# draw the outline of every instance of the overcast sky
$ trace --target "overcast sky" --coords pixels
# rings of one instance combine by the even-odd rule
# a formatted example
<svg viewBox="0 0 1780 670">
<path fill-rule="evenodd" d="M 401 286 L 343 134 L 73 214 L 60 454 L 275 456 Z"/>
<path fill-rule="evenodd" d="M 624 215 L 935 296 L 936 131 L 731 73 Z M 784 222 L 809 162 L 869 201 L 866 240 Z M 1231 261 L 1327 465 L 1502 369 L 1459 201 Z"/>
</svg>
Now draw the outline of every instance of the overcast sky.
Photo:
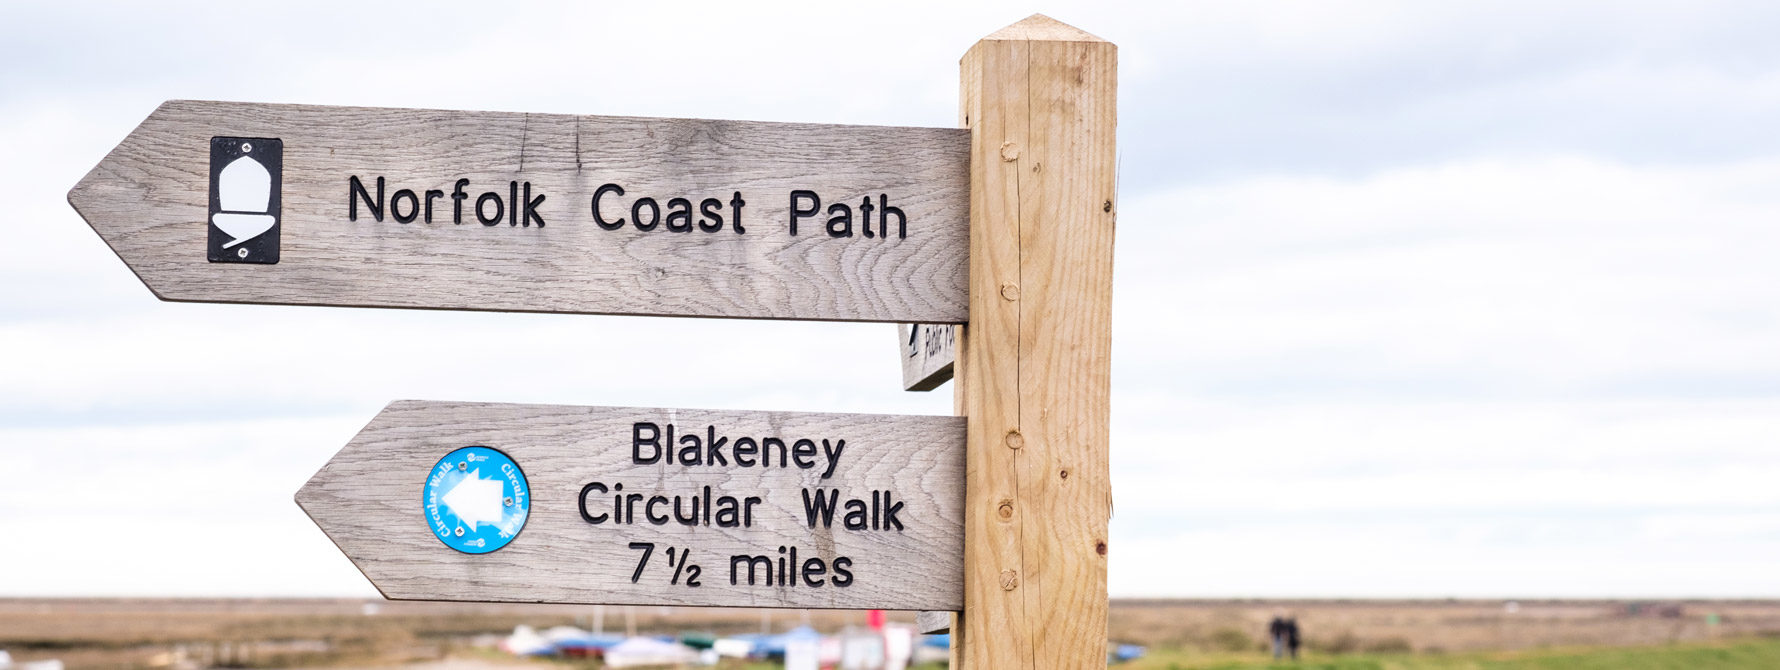
<svg viewBox="0 0 1780 670">
<path fill-rule="evenodd" d="M 65 192 L 164 99 L 193 99 L 928 126 L 957 124 L 957 60 L 976 39 L 1039 10 L 1120 45 L 1120 183 L 1114 315 L 1111 588 L 1114 596 L 1780 596 L 1780 57 L 1780 6 L 1770 2 L 1427 2 L 910 3 L 825 3 L 772 9 L 737 3 L 100 3 L 10 1 L 0 8 L 0 457 L 9 467 L 0 491 L 0 595 L 376 595 L 290 499 L 294 491 L 386 403 L 398 399 L 950 414 L 952 392 L 902 393 L 893 326 L 159 303 L 65 202 Z M 216 359 L 219 343 L 256 351 L 250 374 Z"/>
</svg>

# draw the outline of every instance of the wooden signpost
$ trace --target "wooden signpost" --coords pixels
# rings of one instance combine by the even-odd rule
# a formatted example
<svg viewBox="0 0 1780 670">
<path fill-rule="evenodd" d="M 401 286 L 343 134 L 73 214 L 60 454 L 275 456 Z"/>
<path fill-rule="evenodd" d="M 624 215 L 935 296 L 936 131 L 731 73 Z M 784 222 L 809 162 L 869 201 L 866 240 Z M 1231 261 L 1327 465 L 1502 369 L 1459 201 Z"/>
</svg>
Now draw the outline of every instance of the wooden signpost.
<svg viewBox="0 0 1780 670">
<path fill-rule="evenodd" d="M 297 493 L 297 502 L 384 595 L 391 599 L 817 608 L 954 609 L 962 606 L 964 419 L 953 417 L 719 411 L 399 401 L 388 406 Z M 499 551 L 465 554 L 434 538 L 421 491 L 438 463 L 454 450 L 474 445 L 500 451 L 522 470 L 530 513 Z M 497 479 L 487 466 L 478 478 Z"/>
<path fill-rule="evenodd" d="M 903 329 L 905 389 L 925 391 L 953 378 L 958 418 L 405 402 L 391 404 L 297 494 L 298 503 L 387 597 L 404 599 L 776 607 L 920 609 L 922 628 L 951 630 L 954 669 L 1100 667 L 1105 661 L 1112 251 L 1115 209 L 1117 49 L 1110 43 L 1038 14 L 980 40 L 961 59 L 961 130 L 171 101 L 154 112 L 68 194 L 72 205 L 159 298 L 180 301 L 926 323 Z"/>
<path fill-rule="evenodd" d="M 954 668 L 1105 667 L 1107 526 L 1112 502 L 1109 470 L 1111 303 L 1115 206 L 1116 48 L 1112 44 L 1050 18 L 1036 15 L 979 40 L 961 60 L 961 122 L 971 130 L 970 317 L 960 340 L 955 387 L 956 413 L 967 416 L 965 607 L 953 629 Z"/>
</svg>

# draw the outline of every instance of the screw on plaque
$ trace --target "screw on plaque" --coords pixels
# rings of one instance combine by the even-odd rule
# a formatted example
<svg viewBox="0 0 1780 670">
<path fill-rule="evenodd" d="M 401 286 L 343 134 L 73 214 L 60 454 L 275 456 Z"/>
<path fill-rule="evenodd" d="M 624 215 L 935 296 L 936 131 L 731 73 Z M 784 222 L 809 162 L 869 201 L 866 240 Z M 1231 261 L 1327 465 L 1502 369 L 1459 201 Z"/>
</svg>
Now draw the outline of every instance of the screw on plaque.
<svg viewBox="0 0 1780 670">
<path fill-rule="evenodd" d="M 454 530 L 455 535 L 460 537 L 464 535 L 465 532 L 463 527 L 459 526 Z"/>
<path fill-rule="evenodd" d="M 461 460 L 458 464 L 457 469 L 461 472 L 467 471 L 467 462 Z"/>
<path fill-rule="evenodd" d="M 513 497 L 505 497 L 504 500 L 504 506 L 508 507 L 512 507 L 514 503 Z"/>
</svg>

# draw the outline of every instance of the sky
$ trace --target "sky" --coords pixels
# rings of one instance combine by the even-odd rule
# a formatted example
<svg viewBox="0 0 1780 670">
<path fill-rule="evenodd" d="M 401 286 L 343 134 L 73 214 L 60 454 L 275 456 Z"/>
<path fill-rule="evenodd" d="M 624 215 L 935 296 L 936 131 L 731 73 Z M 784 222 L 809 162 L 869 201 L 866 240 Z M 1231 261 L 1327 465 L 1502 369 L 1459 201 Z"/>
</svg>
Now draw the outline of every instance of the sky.
<svg viewBox="0 0 1780 670">
<path fill-rule="evenodd" d="M 1780 169 L 1780 5 L 1763 2 L 1504 2 L 832 3 L 762 6 L 727 3 L 115 3 L 22 1 L 0 4 L 0 457 L 8 471 L 0 491 L 0 596 L 376 596 L 376 592 L 292 502 L 292 493 L 392 399 L 949 415 L 952 391 L 902 392 L 893 325 L 159 303 L 65 202 L 66 192 L 163 100 L 183 99 L 955 127 L 958 59 L 974 41 L 1037 10 L 1119 44 L 1119 211 L 1115 258 L 1109 591 L 1116 597 L 1780 597 Z M 218 347 L 255 350 L 251 363 L 217 360 Z"/>
</svg>

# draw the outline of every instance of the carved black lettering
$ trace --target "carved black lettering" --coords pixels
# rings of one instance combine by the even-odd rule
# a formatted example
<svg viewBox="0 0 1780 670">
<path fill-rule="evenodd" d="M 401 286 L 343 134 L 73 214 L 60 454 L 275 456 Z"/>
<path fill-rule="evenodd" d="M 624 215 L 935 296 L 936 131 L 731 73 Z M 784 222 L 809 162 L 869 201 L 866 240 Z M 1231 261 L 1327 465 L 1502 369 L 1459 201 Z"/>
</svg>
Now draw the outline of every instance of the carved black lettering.
<svg viewBox="0 0 1780 670">
<path fill-rule="evenodd" d="M 740 191 L 735 191 L 730 203 L 732 208 L 733 230 L 738 234 L 744 234 L 745 230 L 742 226 L 742 218 L 741 214 L 742 208 L 746 203 L 742 198 Z"/>
<path fill-rule="evenodd" d="M 609 489 L 604 484 L 597 482 L 591 482 L 583 487 L 578 498 L 579 513 L 586 523 L 593 524 L 599 524 L 604 522 L 609 518 L 608 514 L 602 513 L 597 516 L 590 514 L 587 504 L 587 497 L 590 492 L 596 492 L 602 494 L 608 493 Z"/>
<path fill-rule="evenodd" d="M 733 586 L 738 584 L 738 578 L 739 564 L 746 563 L 748 568 L 748 585 L 756 585 L 756 565 L 763 564 L 765 580 L 768 585 L 773 585 L 773 561 L 771 557 L 763 555 L 752 556 L 744 555 L 732 555 L 730 559 L 730 582 Z"/>
<path fill-rule="evenodd" d="M 869 513 L 867 504 L 863 501 L 858 499 L 849 499 L 845 504 L 846 512 L 844 516 L 844 528 L 848 530 L 867 530 L 869 526 Z"/>
<path fill-rule="evenodd" d="M 644 197 L 635 201 L 631 208 L 631 216 L 633 220 L 633 225 L 639 230 L 648 231 L 654 229 L 660 221 L 661 215 L 660 207 L 653 198 Z M 650 216 L 647 224 L 644 223 L 641 213 L 646 204 Z"/>
<path fill-rule="evenodd" d="M 839 460 L 846 446 L 845 439 L 836 440 L 831 446 L 830 440 L 824 439 L 822 442 L 824 452 L 828 460 L 828 464 L 822 476 L 823 479 L 830 478 L 838 465 Z"/>
<path fill-rule="evenodd" d="M 358 221 L 357 205 L 360 198 L 364 200 L 368 211 L 370 211 L 375 221 L 382 222 L 384 215 L 384 191 L 385 179 L 380 176 L 375 180 L 377 193 L 375 202 L 372 201 L 370 195 L 358 177 L 354 175 L 349 177 L 349 221 Z"/>
<path fill-rule="evenodd" d="M 510 189 L 509 196 L 506 202 L 510 205 L 508 209 L 509 226 L 517 226 L 519 207 L 518 200 L 519 196 L 518 181 L 510 181 Z"/>
<path fill-rule="evenodd" d="M 453 224 L 460 224 L 463 222 L 462 215 L 462 201 L 469 196 L 464 190 L 471 181 L 461 178 L 455 181 L 453 192 L 451 196 L 453 200 Z"/>
<path fill-rule="evenodd" d="M 904 502 L 898 501 L 891 504 L 891 492 L 885 490 L 884 497 L 886 507 L 883 517 L 883 529 L 888 530 L 893 526 L 896 531 L 901 532 L 905 529 L 897 516 L 904 506 Z"/>
<path fill-rule="evenodd" d="M 831 581 L 835 587 L 846 587 L 851 585 L 854 580 L 853 574 L 845 568 L 852 566 L 853 562 L 849 557 L 837 557 L 832 563 L 834 572 L 834 576 Z"/>
<path fill-rule="evenodd" d="M 789 231 L 791 236 L 796 236 L 799 218 L 807 218 L 816 216 L 820 210 L 820 198 L 814 191 L 804 190 L 793 190 L 790 194 L 789 210 L 790 214 Z M 807 208 L 799 207 L 799 199 L 809 200 L 810 204 Z"/>
<path fill-rule="evenodd" d="M 668 201 L 668 210 L 665 221 L 665 228 L 671 232 L 690 232 L 693 227 L 691 212 L 693 207 L 688 199 L 675 197 Z"/>
<path fill-rule="evenodd" d="M 722 230 L 724 221 L 721 209 L 723 204 L 720 200 L 713 198 L 706 198 L 701 201 L 700 208 L 701 217 L 697 223 L 700 230 L 709 233 L 714 233 Z"/>
<path fill-rule="evenodd" d="M 427 190 L 425 193 L 425 208 L 424 223 L 431 224 L 434 220 L 434 207 L 433 203 L 434 199 L 445 196 L 443 190 Z"/>
<path fill-rule="evenodd" d="M 682 514 L 682 496 L 675 495 L 673 499 L 673 513 L 675 520 L 682 525 L 693 526 L 697 526 L 699 518 L 700 498 L 695 495 L 691 497 L 690 515 Z"/>
<path fill-rule="evenodd" d="M 759 450 L 757 444 L 753 438 L 747 437 L 736 438 L 736 440 L 732 451 L 737 465 L 743 467 L 752 467 L 756 464 L 755 455 Z"/>
<path fill-rule="evenodd" d="M 824 585 L 826 580 L 819 577 L 826 574 L 828 568 L 820 558 L 810 558 L 805 561 L 800 571 L 803 580 L 806 586 L 815 587 L 820 587 Z"/>
<path fill-rule="evenodd" d="M 728 437 L 716 437 L 714 426 L 708 426 L 707 439 L 706 443 L 708 455 L 706 463 L 713 466 L 729 466 L 728 460 L 723 455 L 721 449 L 728 441 Z"/>
<path fill-rule="evenodd" d="M 680 436 L 679 441 L 681 445 L 678 456 L 680 463 L 684 465 L 695 466 L 703 464 L 703 447 L 701 438 L 694 433 Z"/>
<path fill-rule="evenodd" d="M 880 232 L 887 238 L 887 221 L 889 216 L 893 214 L 898 220 L 898 239 L 904 239 L 907 235 L 906 227 L 907 218 L 900 208 L 889 206 L 887 202 L 887 195 L 880 193 Z"/>
<path fill-rule="evenodd" d="M 802 490 L 802 496 L 808 524 L 810 528 L 815 528 L 819 519 L 823 527 L 831 527 L 833 515 L 837 505 L 839 496 L 839 490 L 828 490 L 825 498 L 823 489 L 817 488 L 813 499 L 808 488 Z"/>
<path fill-rule="evenodd" d="M 522 226 L 529 227 L 535 220 L 537 227 L 542 228 L 547 224 L 536 209 L 547 197 L 541 193 L 533 199 L 531 192 L 531 185 L 528 181 L 523 184 L 524 193 L 523 198 L 520 202 L 524 204 L 524 214 L 521 218 Z"/>
<path fill-rule="evenodd" d="M 643 553 L 633 573 L 632 579 L 632 583 L 636 583 L 639 579 L 654 549 L 654 543 L 636 542 L 632 542 L 627 545 L 631 550 L 641 550 Z"/>
<path fill-rule="evenodd" d="M 834 203 L 827 209 L 830 216 L 827 222 L 826 231 L 832 237 L 840 238 L 853 236 L 852 225 L 852 209 L 844 203 Z"/>
<path fill-rule="evenodd" d="M 743 527 L 752 527 L 752 514 L 754 506 L 762 502 L 762 498 L 754 496 L 749 496 L 745 498 L 743 505 Z"/>
<path fill-rule="evenodd" d="M 669 502 L 668 497 L 657 495 L 650 497 L 645 505 L 645 518 L 653 525 L 666 525 L 669 520 L 667 515 L 663 514 L 658 517 L 654 510 L 657 504 L 665 504 Z"/>
<path fill-rule="evenodd" d="M 863 198 L 859 208 L 862 233 L 865 238 L 874 238 L 872 226 L 871 213 L 874 209 L 869 196 Z M 883 223 L 880 221 L 880 230 Z M 881 231 L 878 235 L 882 236 Z"/>
<path fill-rule="evenodd" d="M 597 189 L 591 200 L 591 207 L 593 218 L 598 226 L 606 230 L 617 230 L 625 225 L 626 220 L 622 217 L 614 222 L 608 222 L 601 216 L 600 203 L 600 198 L 609 192 L 622 197 L 626 191 L 617 184 L 607 183 Z"/>
<path fill-rule="evenodd" d="M 420 214 L 420 206 L 418 197 L 411 189 L 402 189 L 395 192 L 390 199 L 389 208 L 393 218 L 399 223 L 412 223 Z M 402 202 L 404 197 L 409 201 L 409 210 L 405 217 L 402 211 Z"/>
<path fill-rule="evenodd" d="M 780 467 L 788 467 L 786 443 L 781 439 L 774 437 L 766 437 L 761 440 L 762 450 L 761 467 L 770 467 L 771 463 L 771 448 L 776 445 L 779 450 L 779 457 Z"/>
<path fill-rule="evenodd" d="M 651 422 L 635 422 L 633 426 L 633 463 L 642 464 L 651 464 L 656 462 L 661 458 L 662 446 L 660 438 L 661 431 L 659 426 Z M 648 446 L 652 448 L 651 455 L 645 459 L 642 455 L 642 446 Z"/>
<path fill-rule="evenodd" d="M 738 509 L 739 503 L 735 497 L 726 495 L 717 499 L 716 523 L 720 527 L 731 528 L 740 526 Z"/>
<path fill-rule="evenodd" d="M 794 442 L 792 450 L 792 458 L 799 469 L 812 469 L 815 465 L 814 457 L 817 452 L 816 444 L 812 440 L 806 439 L 799 439 Z"/>
<path fill-rule="evenodd" d="M 492 192 L 486 192 L 478 197 L 475 208 L 476 219 L 485 226 L 493 226 L 498 224 L 504 216 L 505 207 L 498 193 Z M 485 204 L 493 202 L 495 208 L 492 216 L 485 214 Z"/>
<path fill-rule="evenodd" d="M 613 497 L 612 514 L 614 523 L 623 523 L 623 485 L 620 483 L 614 485 L 612 489 L 614 493 Z"/>
<path fill-rule="evenodd" d="M 625 519 L 624 523 L 630 524 L 634 524 L 635 520 L 635 510 L 637 503 L 642 502 L 646 497 L 642 494 L 632 493 L 625 496 L 625 507 L 624 511 Z"/>
</svg>

